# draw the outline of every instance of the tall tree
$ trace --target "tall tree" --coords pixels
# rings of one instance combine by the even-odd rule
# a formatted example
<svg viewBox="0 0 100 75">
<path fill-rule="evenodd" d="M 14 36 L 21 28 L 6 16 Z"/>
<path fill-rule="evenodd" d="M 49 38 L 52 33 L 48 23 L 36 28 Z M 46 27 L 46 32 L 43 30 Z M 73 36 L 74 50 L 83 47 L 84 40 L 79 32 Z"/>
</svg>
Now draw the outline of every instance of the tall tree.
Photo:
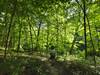
<svg viewBox="0 0 100 75">
<path fill-rule="evenodd" d="M 87 39 L 86 30 L 87 32 L 86 27 L 87 27 L 86 24 L 86 2 L 87 1 L 83 0 L 83 7 L 84 19 L 83 17 L 84 21 L 84 35 L 85 47 L 85 57 L 87 60 Z"/>
<path fill-rule="evenodd" d="M 8 29 L 6 41 L 5 50 L 4 54 L 4 58 L 6 58 L 6 55 L 8 44 L 9 37 L 12 25 L 13 20 L 15 13 L 17 4 L 17 0 L 15 0 L 13 4 L 14 5 L 13 9 L 10 20 Z"/>
</svg>

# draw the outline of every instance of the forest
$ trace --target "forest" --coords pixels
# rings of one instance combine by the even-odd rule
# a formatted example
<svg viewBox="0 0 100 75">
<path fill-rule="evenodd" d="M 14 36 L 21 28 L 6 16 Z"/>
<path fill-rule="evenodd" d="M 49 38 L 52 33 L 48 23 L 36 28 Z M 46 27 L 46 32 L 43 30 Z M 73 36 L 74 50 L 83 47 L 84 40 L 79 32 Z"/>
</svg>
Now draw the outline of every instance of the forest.
<svg viewBox="0 0 100 75">
<path fill-rule="evenodd" d="M 100 75 L 100 0 L 0 0 L 0 75 Z"/>
</svg>

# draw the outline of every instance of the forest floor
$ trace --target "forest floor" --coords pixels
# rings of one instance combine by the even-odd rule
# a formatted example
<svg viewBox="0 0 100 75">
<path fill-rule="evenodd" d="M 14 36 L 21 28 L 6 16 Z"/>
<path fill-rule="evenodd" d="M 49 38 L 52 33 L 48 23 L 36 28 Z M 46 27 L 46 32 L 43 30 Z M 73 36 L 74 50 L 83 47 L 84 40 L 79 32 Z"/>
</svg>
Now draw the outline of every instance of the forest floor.
<svg viewBox="0 0 100 75">
<path fill-rule="evenodd" d="M 4 59 L 1 54 L 0 61 L 0 75 L 100 75 L 99 72 L 100 74 L 100 64 L 97 65 L 97 67 L 96 69 L 94 65 L 87 65 L 89 64 L 84 61 L 67 60 L 63 61 L 57 60 L 51 60 L 46 57 L 41 56 L 37 55 L 34 54 L 33 56 L 22 54 L 22 56 L 19 55 L 21 54 L 17 55 L 19 54 L 15 54 L 18 56 L 10 56 L 8 55 L 5 61 Z"/>
</svg>

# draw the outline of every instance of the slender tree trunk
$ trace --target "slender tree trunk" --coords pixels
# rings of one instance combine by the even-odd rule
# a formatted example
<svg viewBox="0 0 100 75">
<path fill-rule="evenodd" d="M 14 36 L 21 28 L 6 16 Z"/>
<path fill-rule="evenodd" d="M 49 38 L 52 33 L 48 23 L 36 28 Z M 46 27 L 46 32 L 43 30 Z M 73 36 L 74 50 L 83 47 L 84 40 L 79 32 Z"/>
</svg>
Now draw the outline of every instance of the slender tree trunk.
<svg viewBox="0 0 100 75">
<path fill-rule="evenodd" d="M 12 36 L 9 36 L 8 46 L 8 50 L 12 48 Z"/>
<path fill-rule="evenodd" d="M 24 42 L 27 43 L 28 39 L 28 37 L 27 26 L 24 25 L 24 36 L 25 34 Z"/>
<path fill-rule="evenodd" d="M 70 53 L 71 55 L 74 47 L 74 45 L 75 43 L 77 38 L 76 33 L 77 35 L 77 31 L 75 31 L 74 38 L 74 39 L 71 46 L 69 54 Z"/>
<path fill-rule="evenodd" d="M 14 6 L 13 10 L 10 21 L 7 34 L 6 43 L 5 47 L 4 58 L 6 58 L 7 49 L 8 45 L 8 41 L 11 29 L 13 20 L 15 14 L 17 2 L 17 0 L 14 2 Z"/>
<path fill-rule="evenodd" d="M 22 26 L 22 22 L 21 24 L 19 20 L 19 33 L 18 42 L 17 53 L 18 53 L 20 48 L 21 42 L 21 36 Z"/>
<path fill-rule="evenodd" d="M 32 48 L 32 52 L 33 50 L 33 42 L 32 38 L 33 40 L 32 31 L 32 27 L 30 22 L 29 23 L 30 34 L 30 40 Z M 28 19 L 29 21 L 29 18 Z"/>
<path fill-rule="evenodd" d="M 80 11 L 79 9 L 78 16 L 79 14 L 79 19 L 80 25 L 79 24 L 75 30 L 74 39 L 72 43 L 72 45 L 70 49 L 70 54 L 72 54 L 72 51 L 74 47 L 74 45 L 77 39 L 77 36 L 76 36 L 78 32 L 80 26 L 81 24 L 80 16 L 81 18 Z"/>
<path fill-rule="evenodd" d="M 56 41 L 57 51 L 59 48 L 59 20 L 57 14 L 58 12 L 57 11 L 59 7 L 60 6 L 56 7 L 55 6 L 56 12 L 56 17 L 55 15 L 56 21 L 56 28 L 55 26 L 56 30 Z"/>
<path fill-rule="evenodd" d="M 99 38 L 99 35 L 97 30 L 97 26 L 95 24 L 95 29 L 97 34 L 96 35 L 96 39 L 98 39 L 97 43 L 98 47 L 98 50 L 100 50 Z"/>
<path fill-rule="evenodd" d="M 86 24 L 86 2 L 87 1 L 83 0 L 83 7 L 84 19 L 83 17 L 84 21 L 84 36 L 85 46 L 84 44 L 85 48 L 85 59 L 87 59 L 87 39 L 86 30 L 87 32 L 86 27 L 87 27 Z"/>
<path fill-rule="evenodd" d="M 7 26 L 8 23 L 7 20 L 8 22 L 7 18 L 8 20 L 7 13 L 8 15 L 7 8 L 9 7 L 7 7 L 3 10 L 5 10 L 5 14 L 4 21 L 5 24 L 4 28 L 5 28 L 3 32 L 3 37 L 1 38 L 3 38 L 2 42 L 2 46 L 5 47 L 6 39 L 6 37 L 8 29 L 7 30 L 8 26 L 7 28 L 8 24 Z M 8 0 L 4 0 L 6 6 L 8 6 L 7 1 Z M 3 8 L 3 7 L 2 6 L 2 8 Z"/>
<path fill-rule="evenodd" d="M 94 53 L 93 57 L 95 65 L 96 68 L 96 60 L 95 56 L 96 52 L 93 41 L 91 31 L 90 23 L 88 17 L 86 16 L 88 24 L 89 29 L 89 33 L 90 37 L 93 50 L 93 55 Z"/>
<path fill-rule="evenodd" d="M 57 35 L 56 36 L 56 43 L 57 49 L 58 51 L 59 43 L 59 30 L 58 19 L 57 20 L 56 31 Z"/>
<path fill-rule="evenodd" d="M 49 25 L 47 25 L 47 39 L 46 44 L 47 46 L 46 47 L 48 53 L 49 47 Z"/>
<path fill-rule="evenodd" d="M 36 50 L 39 46 L 39 38 L 41 26 L 41 23 L 43 22 L 39 21 L 40 22 L 38 28 L 37 35 L 36 39 L 37 37 L 36 42 Z"/>
<path fill-rule="evenodd" d="M 3 38 L 2 42 L 2 46 L 5 47 L 5 42 L 6 44 L 5 40 L 6 41 L 5 37 L 6 39 L 7 27 L 7 23 L 8 25 L 7 20 L 7 11 L 4 12 L 6 12 L 5 15 L 5 19 L 4 17 L 5 21 L 4 20 L 5 24 L 4 28 L 5 28 L 2 34 L 3 35 L 2 40 Z"/>
<path fill-rule="evenodd" d="M 36 38 L 37 34 L 36 36 L 36 31 L 34 30 L 34 26 L 31 26 L 33 33 L 34 31 L 34 35 Z"/>
</svg>

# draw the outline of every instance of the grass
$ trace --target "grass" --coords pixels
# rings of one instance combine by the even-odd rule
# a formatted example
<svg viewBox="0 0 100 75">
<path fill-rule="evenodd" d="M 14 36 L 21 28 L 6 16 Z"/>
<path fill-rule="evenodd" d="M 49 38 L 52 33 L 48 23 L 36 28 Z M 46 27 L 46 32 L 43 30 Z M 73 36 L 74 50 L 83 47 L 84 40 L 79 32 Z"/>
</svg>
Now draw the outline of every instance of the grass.
<svg viewBox="0 0 100 75">
<path fill-rule="evenodd" d="M 68 56 L 70 57 L 66 57 L 71 59 L 69 60 L 63 60 L 65 61 L 57 60 L 50 60 L 46 57 L 42 56 L 44 55 L 40 56 L 38 53 L 34 53 L 31 55 L 26 54 L 28 53 L 19 53 L 19 55 L 17 56 L 7 56 L 6 62 L 5 60 L 4 62 L 4 58 L 1 57 L 0 60 L 0 75 L 100 75 L 99 72 L 100 74 L 100 67 L 95 71 L 95 68 L 92 67 L 94 67 L 92 63 L 92 65 L 88 65 L 91 63 L 87 60 L 88 61 L 84 60 L 79 60 L 75 59 L 76 60 L 71 60 L 72 58 L 74 59 L 74 57 Z M 100 66 L 100 65 L 99 63 L 98 66 Z M 98 73 L 96 73 L 97 70 Z M 60 59 L 62 59 L 61 57 Z"/>
<path fill-rule="evenodd" d="M 51 60 L 49 59 L 49 55 L 44 53 L 38 52 L 34 52 L 30 54 L 30 53 L 22 51 L 17 53 L 16 51 L 7 51 L 7 57 L 5 61 L 3 57 L 4 55 L 4 49 L 1 49 L 0 52 L 0 75 L 100 75 L 100 59 L 99 59 L 100 57 L 96 57 L 97 63 L 95 68 L 93 60 L 94 59 L 90 58 L 87 60 L 83 59 L 83 57 L 73 55 L 69 55 L 65 56 L 67 55 L 59 56 L 57 58 L 57 60 Z"/>
</svg>

